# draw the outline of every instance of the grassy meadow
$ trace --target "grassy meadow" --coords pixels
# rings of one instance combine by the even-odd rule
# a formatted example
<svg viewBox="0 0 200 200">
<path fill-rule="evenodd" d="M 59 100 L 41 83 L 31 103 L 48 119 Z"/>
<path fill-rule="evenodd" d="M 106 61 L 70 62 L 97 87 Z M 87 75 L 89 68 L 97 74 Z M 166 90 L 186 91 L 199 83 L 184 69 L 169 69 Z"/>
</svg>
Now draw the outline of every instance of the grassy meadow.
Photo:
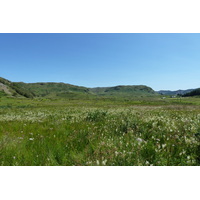
<svg viewBox="0 0 200 200">
<path fill-rule="evenodd" d="M 33 99 L 17 98 L 9 98 L 1 96 L 0 101 L 0 165 L 9 166 L 106 166 L 192 166 L 196 166 L 200 164 L 200 98 L 171 98 L 161 99 L 160 97 L 129 99 L 105 99 L 101 98 L 95 99 L 47 99 L 37 98 Z"/>
</svg>

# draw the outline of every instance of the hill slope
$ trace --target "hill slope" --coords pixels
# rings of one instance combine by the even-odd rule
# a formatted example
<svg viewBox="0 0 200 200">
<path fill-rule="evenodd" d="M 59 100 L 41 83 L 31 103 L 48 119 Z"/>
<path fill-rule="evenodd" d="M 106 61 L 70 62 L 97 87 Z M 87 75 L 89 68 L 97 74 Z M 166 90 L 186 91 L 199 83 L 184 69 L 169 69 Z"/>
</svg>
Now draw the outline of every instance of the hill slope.
<svg viewBox="0 0 200 200">
<path fill-rule="evenodd" d="M 196 89 L 191 91 L 183 95 L 184 97 L 193 96 L 200 96 L 200 88 L 198 88 Z"/>
<path fill-rule="evenodd" d="M 29 83 L 17 82 L 16 84 L 20 87 L 31 92 L 35 94 L 35 96 L 42 97 L 60 97 L 77 96 L 85 95 L 89 94 L 89 89 L 85 87 L 76 86 L 68 84 L 62 83 L 55 83 L 51 82 L 45 83 Z"/>
<path fill-rule="evenodd" d="M 26 88 L 21 88 L 21 87 L 17 85 L 19 84 L 10 81 L 6 79 L 0 77 L 0 88 L 1 94 L 4 94 L 4 96 L 13 96 L 20 97 L 33 98 L 35 96 L 32 92 L 25 89 Z"/>
</svg>

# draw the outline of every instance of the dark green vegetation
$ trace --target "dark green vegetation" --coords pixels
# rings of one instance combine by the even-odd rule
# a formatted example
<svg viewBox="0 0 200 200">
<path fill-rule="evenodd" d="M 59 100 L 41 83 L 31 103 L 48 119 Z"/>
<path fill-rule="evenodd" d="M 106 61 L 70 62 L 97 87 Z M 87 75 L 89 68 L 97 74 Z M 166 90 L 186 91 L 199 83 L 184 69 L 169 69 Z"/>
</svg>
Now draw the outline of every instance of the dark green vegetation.
<svg viewBox="0 0 200 200">
<path fill-rule="evenodd" d="M 183 95 L 184 97 L 195 96 L 200 96 L 200 88 L 196 89 L 190 92 Z"/>
<path fill-rule="evenodd" d="M 7 96 L 5 92 L 4 91 L 0 91 L 0 98 L 6 96 Z"/>
</svg>

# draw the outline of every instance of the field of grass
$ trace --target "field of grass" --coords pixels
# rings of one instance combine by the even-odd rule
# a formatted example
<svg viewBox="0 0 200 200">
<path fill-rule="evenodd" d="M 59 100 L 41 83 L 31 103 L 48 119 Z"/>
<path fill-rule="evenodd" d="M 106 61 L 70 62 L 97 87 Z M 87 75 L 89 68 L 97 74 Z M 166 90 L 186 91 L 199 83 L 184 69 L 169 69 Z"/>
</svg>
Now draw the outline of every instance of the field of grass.
<svg viewBox="0 0 200 200">
<path fill-rule="evenodd" d="M 0 165 L 13 166 L 53 166 L 61 165 L 66 166 L 95 166 L 99 165 L 108 166 L 147 166 L 151 165 L 156 166 L 196 166 L 200 164 L 200 98 L 165 99 L 163 100 L 159 98 L 123 100 L 112 99 L 68 100 L 39 99 L 11 98 L 2 97 L 0 100 Z"/>
</svg>

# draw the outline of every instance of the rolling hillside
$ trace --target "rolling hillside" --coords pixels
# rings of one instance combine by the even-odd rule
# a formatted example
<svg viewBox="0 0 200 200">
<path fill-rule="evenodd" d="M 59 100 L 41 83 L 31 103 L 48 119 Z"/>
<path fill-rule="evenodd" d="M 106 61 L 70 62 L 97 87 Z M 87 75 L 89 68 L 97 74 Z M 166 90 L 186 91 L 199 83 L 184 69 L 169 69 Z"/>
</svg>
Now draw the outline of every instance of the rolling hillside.
<svg viewBox="0 0 200 200">
<path fill-rule="evenodd" d="M 55 83 L 51 82 L 45 83 L 29 83 L 17 82 L 16 84 L 21 88 L 22 88 L 31 92 L 35 94 L 35 96 L 40 97 L 69 97 L 78 96 L 82 97 L 85 95 L 89 95 L 89 89 L 85 87 L 81 87 L 63 83 Z"/>
<path fill-rule="evenodd" d="M 154 90 L 149 87 L 141 85 L 135 86 L 130 85 L 124 86 L 104 87 L 90 88 L 63 83 L 56 83 L 52 82 L 44 83 L 45 82 L 37 83 L 12 82 L 3 78 L 0 78 L 0 96 L 10 96 L 21 97 L 32 98 L 36 97 L 57 98 L 90 98 L 103 97 L 107 98 L 114 97 L 121 97 L 119 98 L 127 97 L 125 98 L 133 97 L 154 96 L 158 95 Z"/>
<path fill-rule="evenodd" d="M 10 81 L 6 79 L 0 77 L 0 92 L 2 97 L 2 95 L 5 96 L 10 96 L 21 97 L 32 98 L 36 95 L 34 93 L 26 89 L 21 87 L 16 83 Z"/>
</svg>

